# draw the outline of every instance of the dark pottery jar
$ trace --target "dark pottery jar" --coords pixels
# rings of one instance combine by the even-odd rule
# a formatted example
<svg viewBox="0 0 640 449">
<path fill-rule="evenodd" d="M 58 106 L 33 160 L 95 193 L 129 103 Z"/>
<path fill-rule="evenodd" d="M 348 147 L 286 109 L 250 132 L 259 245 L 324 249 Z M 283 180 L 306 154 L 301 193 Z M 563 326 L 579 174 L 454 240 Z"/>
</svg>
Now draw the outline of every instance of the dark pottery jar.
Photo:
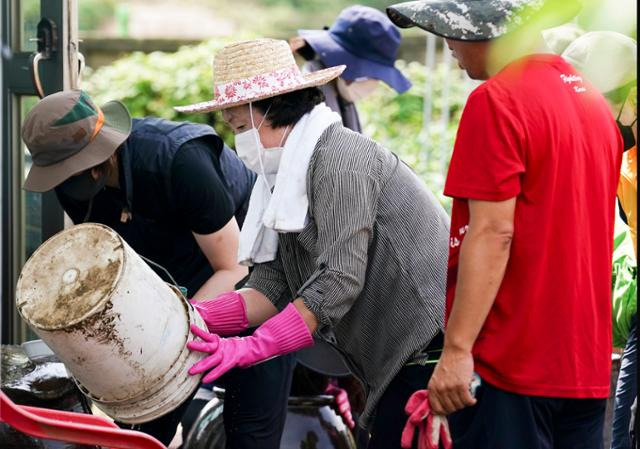
<svg viewBox="0 0 640 449">
<path fill-rule="evenodd" d="M 280 446 L 281 449 L 355 449 L 356 445 L 351 432 L 335 409 L 334 397 L 326 395 L 302 397 L 293 396 L 289 398 L 287 415 Z M 226 441 L 223 422 L 224 390 L 214 388 L 215 397 L 204 407 L 191 429 L 183 445 L 183 449 L 224 449 Z"/>
</svg>

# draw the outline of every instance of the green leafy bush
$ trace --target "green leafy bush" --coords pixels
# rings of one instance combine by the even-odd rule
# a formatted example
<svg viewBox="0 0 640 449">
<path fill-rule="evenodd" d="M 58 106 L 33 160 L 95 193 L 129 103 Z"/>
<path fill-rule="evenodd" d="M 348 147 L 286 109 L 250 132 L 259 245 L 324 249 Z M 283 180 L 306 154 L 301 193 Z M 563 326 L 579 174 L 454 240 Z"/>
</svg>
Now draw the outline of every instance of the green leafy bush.
<svg viewBox="0 0 640 449">
<path fill-rule="evenodd" d="M 189 104 L 211 99 L 213 94 L 212 60 L 215 52 L 228 43 L 220 39 L 199 45 L 184 47 L 174 53 L 155 52 L 147 54 L 138 51 L 116 61 L 111 65 L 102 67 L 94 71 L 88 67 L 83 76 L 82 86 L 99 104 L 114 99 L 122 101 L 128 108 L 133 117 L 155 116 L 171 120 L 207 123 L 213 126 L 229 144 L 234 142 L 230 130 L 223 124 L 219 113 L 209 114 L 180 114 L 173 109 L 174 106 Z"/>
<path fill-rule="evenodd" d="M 422 63 L 398 61 L 397 66 L 413 83 L 412 88 L 400 96 L 384 84 L 371 96 L 358 105 L 365 134 L 386 146 L 414 169 L 436 195 L 448 210 L 451 201 L 442 195 L 445 177 L 461 112 L 468 93 L 474 85 L 472 81 L 464 79 L 462 71 L 452 67 L 448 73 L 441 62 L 432 73 L 427 73 L 426 67 Z M 425 98 L 428 80 L 431 87 L 432 112 L 429 122 L 424 126 L 424 116 Z M 448 95 L 444 96 L 445 78 L 448 82 Z M 447 110 L 449 115 L 443 117 Z"/>
<path fill-rule="evenodd" d="M 101 26 L 104 22 L 113 17 L 117 0 L 79 0 L 77 4 L 78 12 L 78 27 L 80 31 L 90 31 L 95 30 Z M 23 26 L 23 32 L 26 38 L 35 37 L 37 24 L 41 18 L 41 13 L 40 0 L 22 0 L 19 6 L 21 11 L 21 15 Z M 35 49 L 35 43 L 33 43 L 29 49 Z"/>
<path fill-rule="evenodd" d="M 424 65 L 416 62 L 406 63 L 399 61 L 397 66 L 413 81 L 413 87 L 406 93 L 398 95 L 384 84 L 371 96 L 359 104 L 365 134 L 383 144 L 411 166 L 448 208 L 450 202 L 441 195 L 443 182 L 462 106 L 470 86 L 463 80 L 461 71 L 453 68 L 447 74 L 441 64 L 433 73 L 428 75 Z M 230 131 L 223 123 L 219 114 L 179 114 L 172 107 L 211 99 L 213 90 L 212 57 L 227 41 L 219 39 L 195 46 L 184 47 L 175 53 L 156 52 L 148 54 L 137 52 L 118 60 L 114 64 L 84 73 L 82 88 L 86 90 L 100 103 L 113 99 L 119 99 L 125 103 L 134 117 L 155 116 L 178 121 L 188 121 L 212 124 L 229 145 L 233 146 L 233 137 Z M 431 82 L 433 110 L 430 123 L 423 129 L 424 95 L 428 78 Z M 443 90 L 445 77 L 449 84 L 449 104 L 450 118 L 444 125 L 441 121 L 443 111 Z M 248 37 L 235 35 L 233 41 Z"/>
</svg>

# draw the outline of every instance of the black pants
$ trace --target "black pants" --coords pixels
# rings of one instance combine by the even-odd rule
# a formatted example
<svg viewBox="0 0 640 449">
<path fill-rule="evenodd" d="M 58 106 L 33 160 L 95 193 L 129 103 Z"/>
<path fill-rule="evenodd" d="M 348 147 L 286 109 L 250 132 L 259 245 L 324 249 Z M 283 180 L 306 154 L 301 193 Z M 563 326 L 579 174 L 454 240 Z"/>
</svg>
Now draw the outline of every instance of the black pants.
<svg viewBox="0 0 640 449">
<path fill-rule="evenodd" d="M 376 414 L 371 427 L 371 438 L 367 449 L 400 449 L 401 434 L 408 417 L 405 413 L 404 408 L 411 395 L 417 390 L 426 389 L 436 364 L 429 363 L 425 365 L 411 365 L 403 367 L 390 383 L 381 398 L 376 408 Z M 440 333 L 433 338 L 426 351 L 438 351 L 442 349 L 443 341 L 443 335 Z M 413 446 L 417 448 L 417 431 Z"/>
<path fill-rule="evenodd" d="M 286 416 L 288 400 L 292 377 L 296 361 L 294 354 L 288 354 L 270 360 L 246 369 L 235 369 L 224 375 L 225 393 L 223 416 L 228 449 L 279 449 Z"/>
<path fill-rule="evenodd" d="M 403 367 L 393 380 L 383 395 L 376 409 L 376 415 L 373 421 L 368 449 L 389 449 L 400 448 L 401 435 L 408 417 L 405 413 L 404 408 L 411 395 L 418 390 L 426 388 L 436 364 L 429 364 L 425 366 L 415 365 Z M 414 448 L 417 446 L 414 440 Z"/>
<path fill-rule="evenodd" d="M 232 370 L 216 381 L 215 385 L 225 388 L 225 393 L 223 414 L 225 433 L 227 441 L 227 448 L 234 449 L 256 448 L 275 449 L 279 448 L 286 417 L 288 399 L 295 363 L 295 356 L 291 354 L 276 358 L 250 368 Z M 182 417 L 183 443 L 187 438 L 188 434 L 203 407 L 207 404 L 208 400 L 196 399 L 191 401 L 187 410 Z M 212 387 L 211 383 L 204 388 Z"/>
<path fill-rule="evenodd" d="M 603 449 L 603 433 L 606 399 L 576 399 L 527 396 L 506 392 L 483 381 L 476 393 L 477 404 L 448 416 L 455 449 Z"/>
</svg>

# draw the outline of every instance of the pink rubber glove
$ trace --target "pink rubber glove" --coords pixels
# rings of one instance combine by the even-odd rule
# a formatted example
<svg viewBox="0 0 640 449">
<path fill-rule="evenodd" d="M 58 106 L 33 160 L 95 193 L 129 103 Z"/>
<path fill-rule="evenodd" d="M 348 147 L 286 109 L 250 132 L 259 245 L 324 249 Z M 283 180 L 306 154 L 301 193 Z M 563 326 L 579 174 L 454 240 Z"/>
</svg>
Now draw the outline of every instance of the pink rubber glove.
<svg viewBox="0 0 640 449">
<path fill-rule="evenodd" d="M 216 334 L 224 336 L 236 335 L 242 332 L 248 328 L 248 321 L 245 301 L 240 293 L 233 291 L 222 294 L 213 299 L 200 301 L 190 300 L 190 302 L 199 313 L 205 322 L 209 331 Z"/>
<path fill-rule="evenodd" d="M 401 437 L 401 447 L 405 449 L 411 449 L 416 427 L 419 431 L 418 438 L 418 449 L 439 449 L 439 442 L 442 441 L 442 446 L 446 449 L 452 449 L 452 441 L 447 420 L 445 416 L 435 415 L 431 413 L 428 397 L 428 390 L 419 390 L 412 394 L 405 407 L 405 411 L 409 416 Z"/>
<path fill-rule="evenodd" d="M 339 412 L 345 422 L 350 429 L 354 429 L 355 423 L 352 417 L 351 408 L 347 392 L 343 389 L 337 386 L 330 383 L 325 391 L 325 393 L 333 395 Z"/>
<path fill-rule="evenodd" d="M 209 383 L 215 380 L 234 367 L 245 368 L 274 357 L 292 352 L 313 345 L 313 339 L 306 324 L 293 304 L 289 304 L 283 311 L 263 323 L 251 336 L 243 337 L 220 338 L 218 335 L 206 332 L 195 325 L 191 325 L 191 332 L 204 341 L 192 341 L 187 344 L 188 349 L 211 354 L 209 356 L 193 365 L 189 370 L 189 375 L 194 375 L 211 370 L 202 380 L 203 383 Z"/>
</svg>

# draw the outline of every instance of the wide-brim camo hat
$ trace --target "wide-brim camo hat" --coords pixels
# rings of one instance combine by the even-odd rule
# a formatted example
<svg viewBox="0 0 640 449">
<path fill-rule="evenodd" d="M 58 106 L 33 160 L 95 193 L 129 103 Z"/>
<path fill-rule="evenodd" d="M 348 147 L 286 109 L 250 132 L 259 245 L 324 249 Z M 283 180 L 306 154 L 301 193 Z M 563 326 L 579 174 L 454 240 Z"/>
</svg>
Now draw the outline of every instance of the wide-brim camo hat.
<svg viewBox="0 0 640 449">
<path fill-rule="evenodd" d="M 81 90 L 69 90 L 52 94 L 39 101 L 29 112 L 22 127 L 22 138 L 31 154 L 32 164 L 23 186 L 27 190 L 41 192 L 50 190 L 74 175 L 106 161 L 127 138 L 131 132 L 132 120 L 126 107 L 118 101 L 111 101 L 100 107 L 96 106 L 89 96 Z"/>
<path fill-rule="evenodd" d="M 395 4 L 387 8 L 388 17 L 399 27 L 406 28 L 415 26 L 444 38 L 467 41 L 481 41 L 497 38 L 521 26 L 534 18 L 544 17 L 545 29 L 567 22 L 578 13 L 582 6 L 579 0 L 429 0 L 420 0 Z"/>
<path fill-rule="evenodd" d="M 287 42 L 283 40 L 267 39 L 258 39 L 230 44 L 222 48 L 214 57 L 213 66 L 214 96 L 212 100 L 190 105 L 174 107 L 176 111 L 187 113 L 196 112 L 201 113 L 224 109 L 249 103 L 307 88 L 323 85 L 338 77 L 345 69 L 344 65 L 332 67 L 314 72 L 302 74 L 295 61 L 294 56 Z"/>
</svg>

